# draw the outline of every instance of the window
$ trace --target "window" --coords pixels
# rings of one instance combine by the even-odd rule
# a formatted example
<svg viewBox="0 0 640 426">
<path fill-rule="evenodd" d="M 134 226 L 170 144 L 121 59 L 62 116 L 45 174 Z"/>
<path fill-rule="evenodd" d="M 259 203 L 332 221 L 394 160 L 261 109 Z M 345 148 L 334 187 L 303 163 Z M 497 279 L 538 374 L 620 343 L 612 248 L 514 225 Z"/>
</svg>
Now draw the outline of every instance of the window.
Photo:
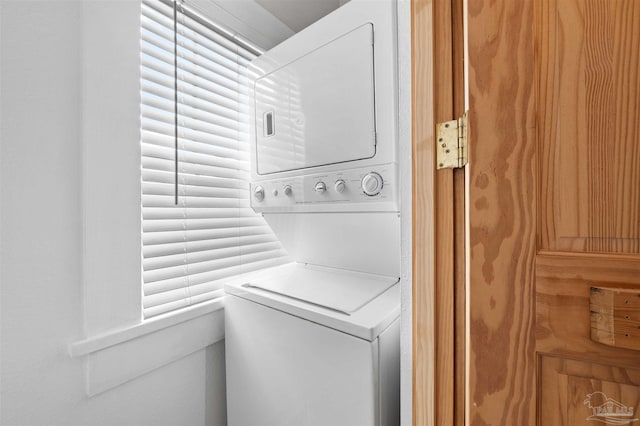
<svg viewBox="0 0 640 426">
<path fill-rule="evenodd" d="M 147 318 L 222 296 L 225 279 L 238 274 L 287 262 L 286 253 L 261 216 L 254 213 L 249 205 L 249 146 L 247 66 L 255 54 L 228 35 L 209 24 L 193 12 L 178 6 L 175 35 L 173 4 L 158 0 L 143 0 L 141 23 L 141 103 L 143 314 Z"/>
</svg>

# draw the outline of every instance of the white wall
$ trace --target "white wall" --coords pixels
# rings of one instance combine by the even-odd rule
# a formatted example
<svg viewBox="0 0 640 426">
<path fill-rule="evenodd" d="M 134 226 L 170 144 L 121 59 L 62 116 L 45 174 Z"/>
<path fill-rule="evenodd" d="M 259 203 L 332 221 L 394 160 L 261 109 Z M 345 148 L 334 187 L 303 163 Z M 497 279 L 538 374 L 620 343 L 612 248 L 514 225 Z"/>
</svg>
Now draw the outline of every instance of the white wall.
<svg viewBox="0 0 640 426">
<path fill-rule="evenodd" d="M 92 29 L 86 6 L 97 2 L 0 0 L 0 284 L 1 376 L 0 425 L 212 425 L 225 423 L 224 370 L 224 349 L 222 341 L 91 398 L 85 395 L 84 359 L 69 357 L 67 344 L 86 336 L 85 298 L 87 277 L 85 253 L 87 200 L 83 198 L 83 161 L 90 142 L 103 144 L 138 144 L 137 134 L 130 131 L 138 116 L 122 124 L 123 128 L 103 127 L 104 121 L 96 120 L 102 113 L 107 121 L 122 99 L 115 95 L 97 103 L 91 92 L 109 91 L 109 84 L 117 84 L 118 79 L 105 80 L 100 90 L 91 84 L 100 55 L 92 55 L 111 34 L 106 33 L 102 39 Z M 113 13 L 109 16 L 115 29 L 135 37 L 122 53 L 130 55 L 138 42 L 137 18 L 129 13 L 139 7 L 137 2 L 112 2 L 122 6 L 123 20 Z M 113 173 L 129 173 L 135 158 L 127 158 L 122 164 L 105 159 L 102 164 L 91 165 Z M 97 318 L 107 321 L 133 320 L 128 307 L 121 312 L 102 312 Z M 116 280 L 119 268 L 137 266 L 139 258 L 126 265 L 117 264 L 117 254 L 114 258 L 112 275 Z M 121 220 L 117 217 L 104 217 L 106 234 Z M 131 103 L 138 98 L 136 93 L 121 107 L 128 111 L 137 110 Z M 97 193 L 117 206 L 112 194 Z M 137 224 L 138 218 L 126 217 L 124 222 Z M 140 285 L 135 275 L 129 278 L 132 285 Z M 121 188 L 127 194 L 133 194 L 131 188 Z M 84 37 L 91 32 L 95 38 Z"/>
</svg>

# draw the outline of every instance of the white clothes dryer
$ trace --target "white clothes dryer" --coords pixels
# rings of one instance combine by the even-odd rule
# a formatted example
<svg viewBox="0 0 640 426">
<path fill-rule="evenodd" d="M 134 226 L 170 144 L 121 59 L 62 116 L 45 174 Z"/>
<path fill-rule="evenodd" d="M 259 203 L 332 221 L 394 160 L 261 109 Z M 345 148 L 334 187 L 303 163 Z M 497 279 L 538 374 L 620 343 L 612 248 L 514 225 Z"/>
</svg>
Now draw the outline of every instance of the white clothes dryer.
<svg viewBox="0 0 640 426">
<path fill-rule="evenodd" d="M 399 359 L 399 291 L 398 278 L 295 263 L 291 263 L 248 275 L 226 286 L 225 316 L 228 425 L 233 426 L 391 426 L 399 424 Z"/>
</svg>

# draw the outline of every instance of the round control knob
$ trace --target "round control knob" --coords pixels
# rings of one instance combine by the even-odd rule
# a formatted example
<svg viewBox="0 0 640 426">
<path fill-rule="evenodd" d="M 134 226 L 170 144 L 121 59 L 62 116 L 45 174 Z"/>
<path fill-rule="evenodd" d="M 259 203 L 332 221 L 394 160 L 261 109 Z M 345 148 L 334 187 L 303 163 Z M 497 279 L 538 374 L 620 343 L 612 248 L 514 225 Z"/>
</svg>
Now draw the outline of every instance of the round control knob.
<svg viewBox="0 0 640 426">
<path fill-rule="evenodd" d="M 265 196 L 265 192 L 263 187 L 261 186 L 257 186 L 254 190 L 254 196 L 258 201 L 262 201 L 263 200 Z"/>
<path fill-rule="evenodd" d="M 346 186 L 345 181 L 341 179 L 335 182 L 334 188 L 336 192 L 341 193 L 345 190 Z"/>
<path fill-rule="evenodd" d="M 285 195 L 289 197 L 292 196 L 293 190 L 291 185 L 285 185 L 283 190 Z"/>
<path fill-rule="evenodd" d="M 315 191 L 320 193 L 324 193 L 326 190 L 326 185 L 324 182 L 320 181 L 315 184 Z"/>
<path fill-rule="evenodd" d="M 361 183 L 362 189 L 365 194 L 369 196 L 374 196 L 380 193 L 383 186 L 383 179 L 377 172 L 371 172 L 364 176 Z"/>
</svg>

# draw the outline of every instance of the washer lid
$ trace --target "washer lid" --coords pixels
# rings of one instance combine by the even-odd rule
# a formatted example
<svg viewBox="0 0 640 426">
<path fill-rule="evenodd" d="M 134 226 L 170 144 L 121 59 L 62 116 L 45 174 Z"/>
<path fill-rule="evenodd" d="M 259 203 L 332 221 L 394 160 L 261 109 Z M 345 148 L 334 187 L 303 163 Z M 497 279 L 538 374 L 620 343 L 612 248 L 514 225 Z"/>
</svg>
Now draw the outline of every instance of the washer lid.
<svg viewBox="0 0 640 426">
<path fill-rule="evenodd" d="M 278 274 L 268 273 L 255 276 L 241 286 L 245 288 L 255 288 L 266 291 L 349 315 L 355 312 L 383 293 L 399 281 L 398 278 L 309 265 L 292 264 L 279 269 Z"/>
<path fill-rule="evenodd" d="M 280 311 L 372 342 L 392 323 L 398 319 L 400 312 L 400 286 L 396 285 L 398 278 L 297 263 L 290 263 L 258 271 L 252 272 L 239 276 L 225 284 L 225 291 L 231 297 L 239 297 Z"/>
</svg>

